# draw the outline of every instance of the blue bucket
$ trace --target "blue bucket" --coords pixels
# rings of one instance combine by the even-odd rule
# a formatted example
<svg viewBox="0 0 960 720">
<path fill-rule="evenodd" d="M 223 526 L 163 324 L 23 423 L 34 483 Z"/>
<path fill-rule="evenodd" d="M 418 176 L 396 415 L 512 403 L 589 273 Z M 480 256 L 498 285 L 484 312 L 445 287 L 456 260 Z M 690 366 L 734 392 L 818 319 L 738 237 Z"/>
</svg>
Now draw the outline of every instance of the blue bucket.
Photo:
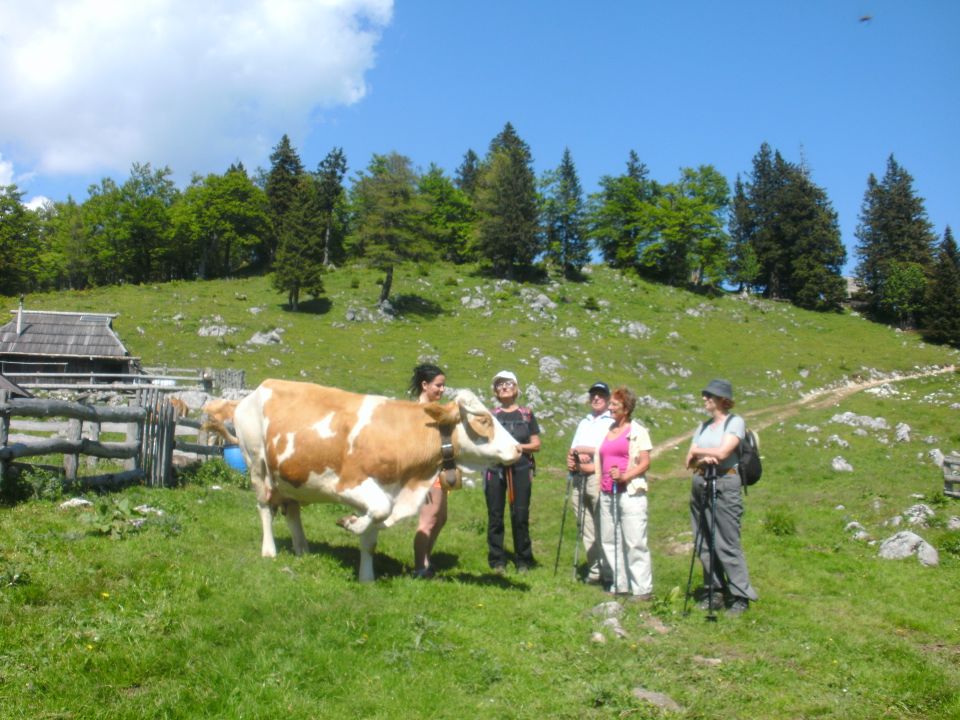
<svg viewBox="0 0 960 720">
<path fill-rule="evenodd" d="M 228 466 L 235 470 L 242 472 L 247 472 L 247 466 L 239 446 L 235 445 L 228 445 L 224 447 L 223 454 L 224 459 Z"/>
</svg>

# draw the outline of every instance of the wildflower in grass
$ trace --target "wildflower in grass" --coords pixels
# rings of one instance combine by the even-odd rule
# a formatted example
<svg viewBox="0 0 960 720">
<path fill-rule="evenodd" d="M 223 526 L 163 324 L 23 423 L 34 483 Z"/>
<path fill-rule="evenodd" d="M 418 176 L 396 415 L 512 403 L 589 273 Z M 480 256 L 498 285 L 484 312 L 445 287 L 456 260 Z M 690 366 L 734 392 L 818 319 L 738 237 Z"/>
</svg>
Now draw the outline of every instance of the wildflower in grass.
<svg viewBox="0 0 960 720">
<path fill-rule="evenodd" d="M 110 595 L 109 592 L 101 592 L 101 597 L 104 599 L 109 599 Z"/>
</svg>

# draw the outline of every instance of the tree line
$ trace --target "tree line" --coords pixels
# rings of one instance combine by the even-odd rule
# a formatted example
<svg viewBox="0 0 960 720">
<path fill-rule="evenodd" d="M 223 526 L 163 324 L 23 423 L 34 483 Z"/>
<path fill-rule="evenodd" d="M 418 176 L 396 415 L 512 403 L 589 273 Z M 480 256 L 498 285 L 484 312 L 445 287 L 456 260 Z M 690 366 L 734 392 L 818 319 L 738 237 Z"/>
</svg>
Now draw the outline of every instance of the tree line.
<svg viewBox="0 0 960 720">
<path fill-rule="evenodd" d="M 558 166 L 536 177 L 530 147 L 508 122 L 481 156 L 469 149 L 452 177 L 434 164 L 422 172 L 400 153 L 375 154 L 350 180 L 344 150 L 334 147 L 313 170 L 306 168 L 286 134 L 272 150 L 269 167 L 250 173 L 238 163 L 222 174 L 195 176 L 182 191 L 173 184 L 170 169 L 135 163 L 123 185 L 108 178 L 89 188 L 86 201 L 67 200 L 29 211 L 15 185 L 0 188 L 0 294 L 129 283 L 226 277 L 242 272 L 272 272 L 274 286 L 296 311 L 303 297 L 323 295 L 323 274 L 343 262 L 363 261 L 383 271 L 380 302 L 391 296 L 394 266 L 404 262 L 474 263 L 495 277 L 534 278 L 553 271 L 575 281 L 593 257 L 656 282 L 697 289 L 738 288 L 819 311 L 838 311 L 848 292 L 841 270 L 847 258 L 833 204 L 802 163 L 792 163 L 764 142 L 745 177 L 736 176 L 733 187 L 712 165 L 681 169 L 676 181 L 655 181 L 635 151 L 629 152 L 622 174 L 602 176 L 598 191 L 585 197 L 571 153 L 565 149 Z M 931 340 L 960 344 L 960 262 L 949 226 L 939 244 L 910 176 L 890 155 L 883 179 L 869 175 L 856 233 L 858 296 L 873 318 L 907 327 L 920 327 Z"/>
</svg>

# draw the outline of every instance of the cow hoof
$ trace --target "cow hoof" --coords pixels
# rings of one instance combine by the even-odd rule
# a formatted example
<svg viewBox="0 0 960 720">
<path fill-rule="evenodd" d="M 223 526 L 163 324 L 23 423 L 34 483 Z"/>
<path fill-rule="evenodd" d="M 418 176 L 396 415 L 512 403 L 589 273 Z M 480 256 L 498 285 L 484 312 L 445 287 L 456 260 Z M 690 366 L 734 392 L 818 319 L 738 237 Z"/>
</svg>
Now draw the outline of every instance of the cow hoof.
<svg viewBox="0 0 960 720">
<path fill-rule="evenodd" d="M 339 518 L 336 522 L 337 525 L 347 530 L 352 530 L 352 526 L 357 522 L 359 518 L 355 515 L 350 515 Z"/>
</svg>

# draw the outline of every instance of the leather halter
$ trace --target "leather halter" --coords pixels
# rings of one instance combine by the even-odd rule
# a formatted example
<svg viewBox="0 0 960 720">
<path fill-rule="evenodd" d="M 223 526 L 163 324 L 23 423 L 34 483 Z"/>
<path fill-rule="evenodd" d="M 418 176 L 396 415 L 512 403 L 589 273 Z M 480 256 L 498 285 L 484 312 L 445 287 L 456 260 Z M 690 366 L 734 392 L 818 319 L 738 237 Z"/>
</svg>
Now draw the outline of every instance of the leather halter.
<svg viewBox="0 0 960 720">
<path fill-rule="evenodd" d="M 457 466 L 455 456 L 455 450 L 452 439 L 452 429 L 446 429 L 440 426 L 441 454 L 440 473 L 441 483 L 448 489 L 455 489 L 460 487 L 462 483 L 461 474 Z"/>
</svg>

